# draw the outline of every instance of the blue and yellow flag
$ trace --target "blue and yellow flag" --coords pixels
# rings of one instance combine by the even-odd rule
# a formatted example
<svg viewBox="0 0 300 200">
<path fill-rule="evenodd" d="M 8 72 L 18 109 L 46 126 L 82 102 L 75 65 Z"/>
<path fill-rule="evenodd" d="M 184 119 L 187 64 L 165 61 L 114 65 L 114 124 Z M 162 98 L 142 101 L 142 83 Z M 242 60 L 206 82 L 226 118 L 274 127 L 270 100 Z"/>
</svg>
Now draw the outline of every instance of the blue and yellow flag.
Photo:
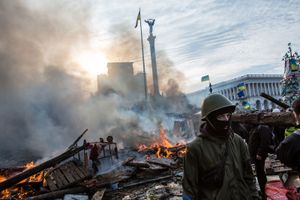
<svg viewBox="0 0 300 200">
<path fill-rule="evenodd" d="M 244 97 L 245 95 L 244 91 L 239 91 L 237 94 L 238 97 Z"/>
<path fill-rule="evenodd" d="M 244 108 L 245 109 L 251 109 L 251 107 L 250 103 L 246 102 L 248 101 L 244 101 L 243 100 L 242 105 Z"/>
<path fill-rule="evenodd" d="M 289 62 L 291 71 L 298 71 L 298 65 L 296 59 L 292 58 L 289 60 Z"/>
<path fill-rule="evenodd" d="M 140 9 L 139 12 L 137 16 L 136 21 L 135 28 L 137 28 L 138 24 L 138 23 L 141 19 Z"/>
<path fill-rule="evenodd" d="M 242 82 L 241 84 L 240 82 L 237 86 L 237 87 L 239 91 L 243 91 L 246 90 L 245 84 Z"/>
<path fill-rule="evenodd" d="M 209 81 L 209 75 L 206 75 L 204 76 L 201 77 L 201 82 Z"/>
</svg>

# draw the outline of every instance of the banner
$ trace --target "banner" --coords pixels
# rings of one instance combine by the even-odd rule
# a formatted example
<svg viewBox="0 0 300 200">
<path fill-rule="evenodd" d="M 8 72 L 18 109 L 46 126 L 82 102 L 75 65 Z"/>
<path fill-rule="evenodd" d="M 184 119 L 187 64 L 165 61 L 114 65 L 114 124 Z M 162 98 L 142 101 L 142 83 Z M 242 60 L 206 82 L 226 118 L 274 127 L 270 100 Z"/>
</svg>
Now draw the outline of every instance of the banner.
<svg viewBox="0 0 300 200">
<path fill-rule="evenodd" d="M 209 81 L 209 75 L 204 75 L 206 76 L 202 76 L 201 81 L 202 82 Z"/>
</svg>

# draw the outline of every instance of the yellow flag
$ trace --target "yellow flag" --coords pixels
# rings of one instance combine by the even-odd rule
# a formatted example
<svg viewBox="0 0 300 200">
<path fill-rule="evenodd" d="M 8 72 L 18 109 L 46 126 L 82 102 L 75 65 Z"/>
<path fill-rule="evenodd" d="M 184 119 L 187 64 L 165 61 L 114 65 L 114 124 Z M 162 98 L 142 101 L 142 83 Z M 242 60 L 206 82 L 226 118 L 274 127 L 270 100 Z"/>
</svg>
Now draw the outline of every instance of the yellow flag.
<svg viewBox="0 0 300 200">
<path fill-rule="evenodd" d="M 138 25 L 138 21 L 141 20 L 140 10 L 137 16 L 135 27 L 135 29 Z"/>
</svg>

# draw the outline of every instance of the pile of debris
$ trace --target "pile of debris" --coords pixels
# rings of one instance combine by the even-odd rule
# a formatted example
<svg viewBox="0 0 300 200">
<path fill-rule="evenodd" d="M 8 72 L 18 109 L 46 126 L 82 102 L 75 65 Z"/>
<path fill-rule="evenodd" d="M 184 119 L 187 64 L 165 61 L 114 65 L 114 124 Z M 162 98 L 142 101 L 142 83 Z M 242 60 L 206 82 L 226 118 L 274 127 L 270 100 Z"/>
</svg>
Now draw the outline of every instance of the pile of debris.
<svg viewBox="0 0 300 200">
<path fill-rule="evenodd" d="M 50 199 L 63 198 L 64 200 L 71 199 L 91 199 L 95 200 L 104 199 L 156 199 L 168 197 L 168 199 L 180 199 L 182 192 L 181 184 L 182 174 L 182 159 L 186 150 L 186 146 L 182 144 L 178 144 L 174 146 L 165 147 L 162 143 L 143 148 L 144 149 L 118 151 L 116 142 L 115 144 L 111 136 L 108 137 L 106 142 L 102 141 L 89 143 L 85 141 L 81 147 L 76 144 L 87 130 L 86 129 L 65 152 L 53 158 L 35 166 L 31 162 L 30 166 L 25 166 L 14 168 L 0 169 L 0 199 Z M 94 174 L 90 166 L 89 160 L 87 155 L 91 148 L 95 144 L 102 147 L 101 152 L 103 153 L 99 156 L 100 164 L 100 169 L 103 164 L 109 160 L 110 166 L 108 171 Z"/>
</svg>

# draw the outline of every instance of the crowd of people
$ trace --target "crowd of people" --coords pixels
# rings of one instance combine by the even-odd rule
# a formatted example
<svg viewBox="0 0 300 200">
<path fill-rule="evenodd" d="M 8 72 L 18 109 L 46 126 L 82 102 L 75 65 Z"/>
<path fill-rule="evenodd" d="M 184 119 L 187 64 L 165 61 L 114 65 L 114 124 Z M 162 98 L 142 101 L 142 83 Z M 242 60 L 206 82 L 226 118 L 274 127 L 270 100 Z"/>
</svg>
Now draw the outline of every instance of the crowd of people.
<svg viewBox="0 0 300 200">
<path fill-rule="evenodd" d="M 235 123 L 231 123 L 231 116 L 235 109 L 235 105 L 222 95 L 218 94 L 210 94 L 203 102 L 201 107 L 202 113 L 200 133 L 193 142 L 189 144 L 187 152 L 184 161 L 183 196 L 183 200 L 196 200 L 194 199 L 209 200 L 213 199 L 220 200 L 238 200 L 243 199 L 247 200 L 266 199 L 265 188 L 267 181 L 267 177 L 265 171 L 265 161 L 269 153 L 275 154 L 280 161 L 286 165 L 296 170 L 300 170 L 300 98 L 294 101 L 292 108 L 297 124 L 287 136 L 285 131 L 287 127 L 263 125 L 256 125 Z M 252 170 L 251 164 L 255 165 L 256 176 L 261 190 L 257 191 L 255 177 Z M 273 112 L 279 112 L 275 108 Z"/>
</svg>

